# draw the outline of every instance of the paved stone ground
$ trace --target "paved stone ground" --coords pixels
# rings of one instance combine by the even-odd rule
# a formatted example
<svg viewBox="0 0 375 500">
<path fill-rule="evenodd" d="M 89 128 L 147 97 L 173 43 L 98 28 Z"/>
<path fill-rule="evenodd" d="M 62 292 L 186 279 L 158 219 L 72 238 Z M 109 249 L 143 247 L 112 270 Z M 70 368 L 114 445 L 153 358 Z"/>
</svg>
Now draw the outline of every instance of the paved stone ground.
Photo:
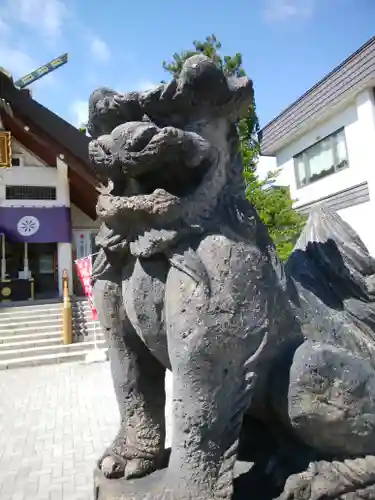
<svg viewBox="0 0 375 500">
<path fill-rule="evenodd" d="M 93 496 L 92 476 L 95 461 L 118 429 L 119 418 L 114 396 L 108 362 L 87 365 L 81 364 L 67 364 L 16 369 L 8 371 L 0 371 L 0 500 L 91 500 Z"/>
</svg>

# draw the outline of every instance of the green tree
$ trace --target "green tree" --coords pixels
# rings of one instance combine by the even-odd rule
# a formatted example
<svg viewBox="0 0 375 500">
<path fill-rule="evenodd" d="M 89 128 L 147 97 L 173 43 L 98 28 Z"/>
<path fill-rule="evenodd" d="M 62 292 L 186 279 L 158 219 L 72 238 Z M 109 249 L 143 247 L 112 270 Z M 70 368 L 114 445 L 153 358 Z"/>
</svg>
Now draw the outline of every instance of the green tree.
<svg viewBox="0 0 375 500">
<path fill-rule="evenodd" d="M 220 51 L 222 47 L 220 41 L 218 41 L 215 35 L 207 36 L 204 41 L 193 41 L 194 49 L 182 52 L 181 54 L 175 53 L 170 64 L 163 60 L 163 68 L 175 77 L 179 74 L 186 59 L 196 54 L 202 53 L 213 60 L 224 72 L 227 76 L 247 76 L 242 64 L 242 57 L 241 53 L 237 53 L 233 56 L 221 56 Z M 244 164 L 246 169 L 255 170 L 256 166 L 256 162 L 259 155 L 259 145 L 258 134 L 260 130 L 258 118 L 256 112 L 255 100 L 254 97 L 246 115 L 238 122 L 238 127 Z"/>
<path fill-rule="evenodd" d="M 87 123 L 82 123 L 78 128 L 79 131 L 85 134 L 86 134 L 87 128 Z"/>
<path fill-rule="evenodd" d="M 276 183 L 279 170 L 268 173 L 264 179 L 259 178 L 254 171 L 246 170 L 244 172 L 247 199 L 255 206 L 261 219 L 265 223 L 276 246 L 279 255 L 282 260 L 286 260 L 292 251 L 295 243 L 305 223 L 306 218 L 300 215 L 293 207 L 293 199 L 291 198 L 289 188 L 285 186 L 278 186 Z"/>
<path fill-rule="evenodd" d="M 266 225 L 274 241 L 280 256 L 283 260 L 287 259 L 304 224 L 305 218 L 296 212 L 293 208 L 293 201 L 288 188 L 277 187 L 276 182 L 279 171 L 269 172 L 265 179 L 260 179 L 256 172 L 256 168 L 260 152 L 259 134 L 260 128 L 256 110 L 255 97 L 246 114 L 237 124 L 244 167 L 244 175 L 247 198 L 256 208 L 261 218 Z M 221 54 L 222 45 L 215 35 L 210 35 L 203 41 L 193 41 L 193 48 L 173 55 L 171 62 L 163 61 L 163 69 L 175 77 L 179 75 L 185 60 L 194 55 L 202 53 L 213 60 L 227 75 L 246 76 L 241 53 L 237 53 L 233 56 L 225 56 Z"/>
</svg>

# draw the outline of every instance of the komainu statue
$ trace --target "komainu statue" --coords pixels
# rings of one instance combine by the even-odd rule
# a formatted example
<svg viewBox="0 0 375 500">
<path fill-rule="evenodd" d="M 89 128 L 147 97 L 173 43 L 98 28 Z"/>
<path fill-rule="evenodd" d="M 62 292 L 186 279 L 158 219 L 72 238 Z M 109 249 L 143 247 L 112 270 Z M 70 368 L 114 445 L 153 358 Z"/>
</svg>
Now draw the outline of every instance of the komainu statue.
<svg viewBox="0 0 375 500">
<path fill-rule="evenodd" d="M 113 382 L 121 417 L 118 433 L 98 461 L 96 496 L 101 499 L 156 498 L 229 500 L 238 493 L 241 476 L 234 480 L 234 471 L 240 459 L 256 463 L 247 475 L 262 475 L 284 499 L 353 498 L 372 498 L 369 492 L 375 473 L 375 441 L 375 372 L 373 367 L 375 307 L 373 301 L 375 265 L 361 241 L 339 217 L 323 210 L 312 215 L 284 270 L 272 242 L 254 207 L 246 200 L 236 123 L 252 102 L 252 82 L 246 78 L 227 77 L 211 60 L 200 54 L 187 59 L 178 78 L 149 91 L 121 94 L 103 87 L 92 93 L 89 103 L 90 162 L 103 183 L 96 210 L 102 224 L 97 240 L 100 250 L 93 268 L 94 298 L 107 339 Z M 170 457 L 164 449 L 165 369 L 173 372 L 173 427 Z M 249 482 L 246 498 L 266 498 L 266 494 L 253 488 Z"/>
</svg>

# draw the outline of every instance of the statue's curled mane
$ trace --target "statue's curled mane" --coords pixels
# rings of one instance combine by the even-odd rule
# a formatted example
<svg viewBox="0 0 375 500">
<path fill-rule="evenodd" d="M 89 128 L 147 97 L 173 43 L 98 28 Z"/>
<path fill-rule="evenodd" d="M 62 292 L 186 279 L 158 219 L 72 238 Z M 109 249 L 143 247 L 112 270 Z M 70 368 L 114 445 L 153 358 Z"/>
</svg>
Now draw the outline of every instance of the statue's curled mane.
<svg viewBox="0 0 375 500">
<path fill-rule="evenodd" d="M 99 245 L 108 252 L 118 251 L 147 256 L 164 249 L 189 234 L 201 234 L 226 221 L 233 230 L 254 238 L 256 213 L 246 201 L 242 172 L 242 161 L 235 122 L 248 109 L 253 97 L 252 82 L 247 78 L 225 77 L 220 69 L 205 56 L 199 55 L 191 58 L 186 62 L 178 78 L 153 90 L 140 93 L 119 94 L 108 89 L 99 89 L 91 95 L 89 107 L 90 112 L 88 129 L 93 138 L 89 148 L 90 159 L 96 171 L 108 188 L 100 194 L 97 206 L 98 217 L 104 224 L 98 238 Z"/>
</svg>

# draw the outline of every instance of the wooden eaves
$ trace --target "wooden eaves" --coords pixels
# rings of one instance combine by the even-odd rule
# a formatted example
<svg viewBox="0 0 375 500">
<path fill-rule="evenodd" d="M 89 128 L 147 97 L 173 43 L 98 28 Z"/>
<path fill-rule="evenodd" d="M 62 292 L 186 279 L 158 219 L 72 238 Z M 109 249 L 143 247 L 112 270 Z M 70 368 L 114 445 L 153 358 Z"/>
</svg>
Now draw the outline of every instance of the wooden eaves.
<svg viewBox="0 0 375 500">
<path fill-rule="evenodd" d="M 89 138 L 82 132 L 32 98 L 27 90 L 17 89 L 10 78 L 0 71 L 0 116 L 6 130 L 10 131 L 13 137 L 49 166 L 56 166 L 56 158 L 60 157 L 67 163 L 71 201 L 88 216 L 95 220 L 96 218 L 95 208 L 98 192 L 99 182 L 89 165 L 88 156 L 88 146 Z"/>
</svg>

